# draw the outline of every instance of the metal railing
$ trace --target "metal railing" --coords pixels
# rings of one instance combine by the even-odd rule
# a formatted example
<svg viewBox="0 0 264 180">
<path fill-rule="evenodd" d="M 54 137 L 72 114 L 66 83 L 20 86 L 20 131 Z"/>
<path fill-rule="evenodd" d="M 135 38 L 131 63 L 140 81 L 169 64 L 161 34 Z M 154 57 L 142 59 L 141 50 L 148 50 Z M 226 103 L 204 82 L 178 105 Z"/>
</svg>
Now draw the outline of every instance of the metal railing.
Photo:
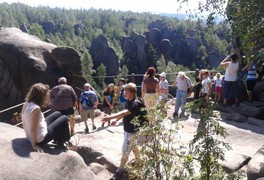
<svg viewBox="0 0 264 180">
<path fill-rule="evenodd" d="M 132 83 L 134 79 L 135 81 L 135 77 L 142 77 L 145 75 L 143 74 L 136 74 L 132 73 L 131 75 L 127 75 L 111 76 L 92 76 L 92 78 L 110 78 L 125 77 L 127 77 L 125 78 L 130 77 Z M 0 111 L 0 114 L 13 109 L 21 106 L 25 104 L 25 102 L 18 104 L 13 106 Z M 196 73 L 196 71 L 185 71 L 186 74 L 191 74 Z M 172 75 L 176 75 L 179 73 L 177 72 L 175 73 L 165 73 L 169 76 Z M 75 88 L 81 91 L 83 91 L 83 89 L 78 87 Z M 52 109 L 50 109 L 48 110 L 42 113 L 44 113 L 44 114 L 49 112 Z M 170 94 L 168 95 L 172 98 L 175 98 Z M 21 123 L 20 123 L 18 124 L 14 125 L 17 126 L 21 125 Z M 137 86 L 137 88 L 141 88 L 141 86 Z M 169 87 L 172 87 L 172 85 L 169 85 Z M 158 73 L 157 76 L 159 76 Z M 77 76 L 79 75 L 74 75 Z M 118 103 L 117 101 L 116 103 Z"/>
</svg>

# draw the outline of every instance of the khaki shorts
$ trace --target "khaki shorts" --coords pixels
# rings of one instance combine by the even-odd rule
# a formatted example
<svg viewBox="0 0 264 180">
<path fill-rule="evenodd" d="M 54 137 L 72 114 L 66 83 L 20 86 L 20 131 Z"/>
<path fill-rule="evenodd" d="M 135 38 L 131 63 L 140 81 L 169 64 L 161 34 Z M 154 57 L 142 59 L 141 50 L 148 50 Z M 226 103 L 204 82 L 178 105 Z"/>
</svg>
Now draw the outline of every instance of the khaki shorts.
<svg viewBox="0 0 264 180">
<path fill-rule="evenodd" d="M 88 119 L 89 118 L 94 119 L 95 117 L 94 109 L 90 109 L 92 110 L 83 110 L 81 114 L 81 120 L 84 121 Z"/>
<path fill-rule="evenodd" d="M 157 97 L 156 93 L 146 93 L 144 97 L 144 103 L 148 110 L 149 109 L 154 109 L 157 103 L 158 98 Z"/>
</svg>

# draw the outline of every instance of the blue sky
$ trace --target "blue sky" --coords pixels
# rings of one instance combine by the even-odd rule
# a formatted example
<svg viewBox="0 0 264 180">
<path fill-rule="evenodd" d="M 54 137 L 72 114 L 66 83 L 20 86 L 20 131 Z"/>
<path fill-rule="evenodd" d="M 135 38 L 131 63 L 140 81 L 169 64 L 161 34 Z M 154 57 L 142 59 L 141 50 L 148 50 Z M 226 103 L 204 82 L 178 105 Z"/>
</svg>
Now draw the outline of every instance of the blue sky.
<svg viewBox="0 0 264 180">
<path fill-rule="evenodd" d="M 88 9 L 92 7 L 96 9 L 109 9 L 126 11 L 141 12 L 164 13 L 178 13 L 176 12 L 184 13 L 189 9 L 197 9 L 198 5 L 198 0 L 190 0 L 189 4 L 185 4 L 181 5 L 183 6 L 181 10 L 178 10 L 180 6 L 180 4 L 175 0 L 0 0 L 0 4 L 2 2 L 6 2 L 10 3 L 15 2 L 19 2 L 30 5 L 31 6 L 40 6 L 38 5 L 53 7 L 62 7 L 76 9 L 85 8 L 83 9 Z"/>
</svg>

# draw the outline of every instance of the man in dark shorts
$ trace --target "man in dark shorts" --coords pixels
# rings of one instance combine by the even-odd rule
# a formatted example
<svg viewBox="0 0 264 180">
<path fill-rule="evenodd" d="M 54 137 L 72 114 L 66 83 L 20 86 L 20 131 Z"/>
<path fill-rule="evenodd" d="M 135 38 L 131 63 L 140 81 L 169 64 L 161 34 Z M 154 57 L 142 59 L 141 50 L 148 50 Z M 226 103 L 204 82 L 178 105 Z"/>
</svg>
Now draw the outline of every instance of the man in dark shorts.
<svg viewBox="0 0 264 180">
<path fill-rule="evenodd" d="M 225 72 L 223 88 L 223 96 L 224 100 L 223 105 L 226 106 L 228 98 L 229 99 L 235 99 L 236 105 L 239 106 L 238 93 L 238 79 L 237 74 L 239 67 L 238 57 L 237 54 L 233 53 L 232 55 L 226 57 L 220 64 L 220 66 L 224 67 L 226 69 Z"/>
</svg>

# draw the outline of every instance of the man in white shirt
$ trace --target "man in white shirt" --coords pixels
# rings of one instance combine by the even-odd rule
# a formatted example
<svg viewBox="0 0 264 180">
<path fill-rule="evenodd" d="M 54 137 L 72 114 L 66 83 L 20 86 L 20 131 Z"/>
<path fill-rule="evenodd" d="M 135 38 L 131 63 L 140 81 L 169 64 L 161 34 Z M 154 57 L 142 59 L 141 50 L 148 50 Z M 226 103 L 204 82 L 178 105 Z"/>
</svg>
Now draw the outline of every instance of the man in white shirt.
<svg viewBox="0 0 264 180">
<path fill-rule="evenodd" d="M 238 88 L 237 73 L 239 68 L 239 64 L 237 61 L 238 57 L 237 54 L 233 53 L 232 55 L 226 57 L 220 64 L 220 66 L 224 67 L 226 69 L 224 79 L 223 92 L 223 96 L 224 100 L 223 104 L 225 107 L 227 103 L 227 99 L 231 99 L 234 98 L 237 106 L 239 105 L 238 94 Z"/>
<path fill-rule="evenodd" d="M 174 82 L 173 86 L 177 86 L 176 99 L 175 109 L 174 110 L 173 117 L 178 117 L 178 113 L 180 106 L 181 108 L 181 115 L 184 115 L 185 113 L 186 108 L 185 107 L 186 101 L 188 94 L 191 94 L 192 90 L 192 84 L 190 79 L 186 76 L 184 72 L 180 71 L 178 74 L 178 75 L 175 82 Z M 190 92 L 189 93 L 187 92 L 188 88 L 190 88 Z"/>
</svg>

